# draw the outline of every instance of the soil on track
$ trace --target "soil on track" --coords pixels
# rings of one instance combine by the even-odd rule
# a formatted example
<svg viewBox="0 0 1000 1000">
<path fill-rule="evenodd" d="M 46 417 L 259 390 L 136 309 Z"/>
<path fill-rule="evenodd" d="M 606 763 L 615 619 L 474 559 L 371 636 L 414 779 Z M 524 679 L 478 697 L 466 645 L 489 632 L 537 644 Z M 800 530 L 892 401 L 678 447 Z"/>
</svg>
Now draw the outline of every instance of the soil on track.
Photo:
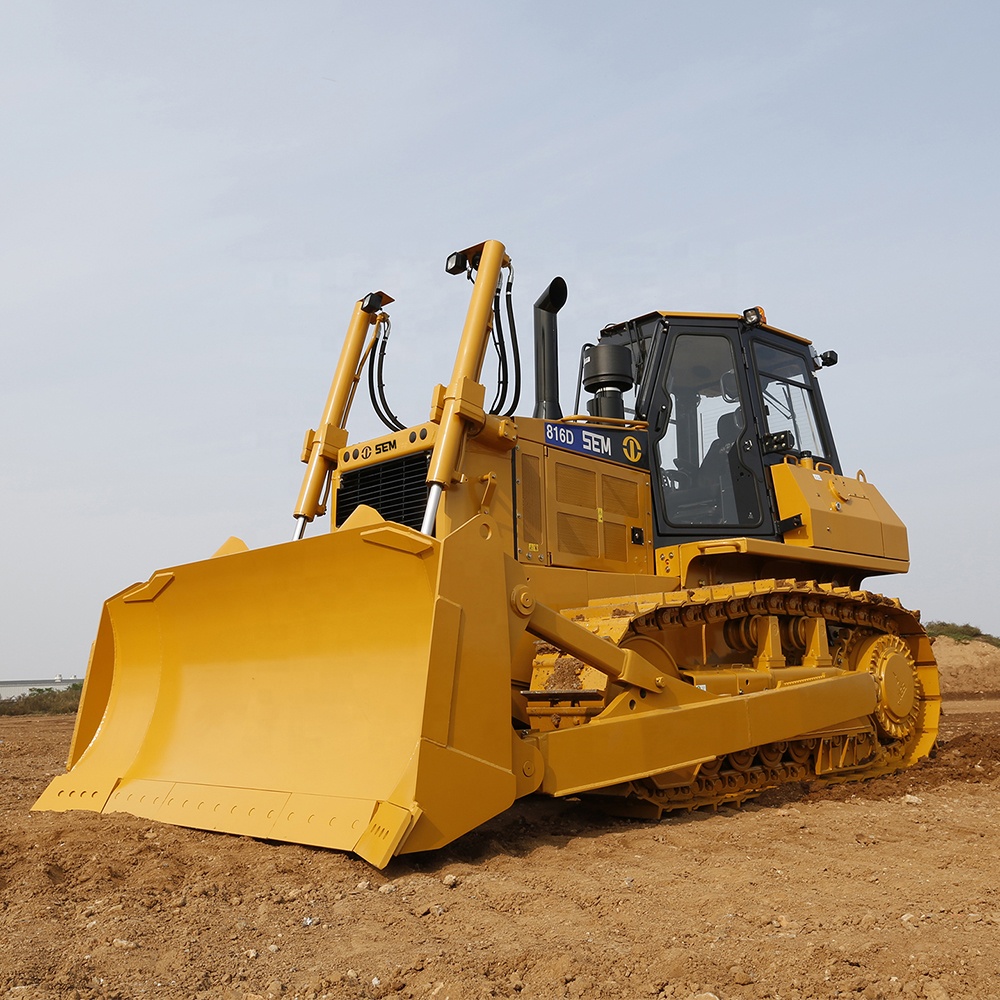
<svg viewBox="0 0 1000 1000">
<path fill-rule="evenodd" d="M 1000 650 L 940 641 L 935 647 L 943 666 L 945 713 L 937 755 L 912 771 L 862 784 L 798 784 L 768 793 L 742 809 L 672 816 L 658 823 L 610 819 L 577 802 L 527 800 L 439 853 L 397 859 L 383 872 L 341 853 L 158 825 L 123 815 L 29 813 L 28 808 L 53 774 L 61 772 L 73 727 L 70 717 L 0 718 L 0 997 L 304 998 L 657 997 L 732 1000 L 920 997 L 937 1000 L 995 996 L 1000 982 L 1000 896 L 996 868 L 1000 845 Z"/>
</svg>

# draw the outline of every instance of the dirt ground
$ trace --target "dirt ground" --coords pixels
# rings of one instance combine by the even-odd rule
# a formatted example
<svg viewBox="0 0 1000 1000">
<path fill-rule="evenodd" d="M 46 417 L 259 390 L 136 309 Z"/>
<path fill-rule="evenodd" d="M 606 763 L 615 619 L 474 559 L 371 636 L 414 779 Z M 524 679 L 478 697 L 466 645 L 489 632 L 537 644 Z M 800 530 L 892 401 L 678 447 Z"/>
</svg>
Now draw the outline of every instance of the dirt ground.
<svg viewBox="0 0 1000 1000">
<path fill-rule="evenodd" d="M 910 772 L 861 784 L 798 785 L 774 791 L 742 809 L 679 815 L 658 823 L 609 819 L 576 802 L 528 800 L 439 853 L 395 860 L 383 873 L 341 853 L 162 826 L 121 815 L 30 813 L 28 807 L 66 758 L 72 718 L 0 718 L 0 997 L 304 998 L 657 997 L 731 1000 L 922 997 L 934 1000 L 994 997 L 1000 988 L 998 856 L 1000 849 L 1000 649 L 940 641 L 937 646 L 947 697 L 937 756 Z"/>
</svg>

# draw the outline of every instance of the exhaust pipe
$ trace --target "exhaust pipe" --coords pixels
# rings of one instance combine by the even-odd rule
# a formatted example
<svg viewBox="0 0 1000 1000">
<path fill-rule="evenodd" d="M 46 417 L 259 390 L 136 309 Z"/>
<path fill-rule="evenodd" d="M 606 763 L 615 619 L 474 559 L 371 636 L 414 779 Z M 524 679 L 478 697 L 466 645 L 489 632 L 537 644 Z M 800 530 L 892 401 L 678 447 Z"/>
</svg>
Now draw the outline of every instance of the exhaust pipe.
<svg viewBox="0 0 1000 1000">
<path fill-rule="evenodd" d="M 562 277 L 555 277 L 534 305 L 535 371 L 536 401 L 532 417 L 557 420 L 563 416 L 559 403 L 557 324 L 556 315 L 565 303 L 567 295 L 567 285 Z"/>
</svg>

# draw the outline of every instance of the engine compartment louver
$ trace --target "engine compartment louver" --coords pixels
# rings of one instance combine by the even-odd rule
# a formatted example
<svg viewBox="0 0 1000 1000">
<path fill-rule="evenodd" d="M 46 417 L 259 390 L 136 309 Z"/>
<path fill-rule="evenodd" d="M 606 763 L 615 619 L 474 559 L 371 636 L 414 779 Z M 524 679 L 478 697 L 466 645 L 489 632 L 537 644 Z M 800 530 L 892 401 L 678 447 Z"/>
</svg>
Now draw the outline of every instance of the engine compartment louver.
<svg viewBox="0 0 1000 1000">
<path fill-rule="evenodd" d="M 428 493 L 426 481 L 431 451 L 426 451 L 387 460 L 381 463 L 342 473 L 336 501 L 336 522 L 339 527 L 359 505 L 366 505 L 375 509 L 384 519 L 420 530 Z"/>
</svg>

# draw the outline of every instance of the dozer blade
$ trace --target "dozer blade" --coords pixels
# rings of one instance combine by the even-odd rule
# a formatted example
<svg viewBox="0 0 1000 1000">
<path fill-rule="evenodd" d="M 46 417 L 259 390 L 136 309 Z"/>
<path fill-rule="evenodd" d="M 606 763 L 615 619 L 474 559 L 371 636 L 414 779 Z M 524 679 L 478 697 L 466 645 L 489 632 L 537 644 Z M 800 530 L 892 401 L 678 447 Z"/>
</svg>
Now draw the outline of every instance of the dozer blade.
<svg viewBox="0 0 1000 1000">
<path fill-rule="evenodd" d="M 464 613 L 470 600 L 494 607 L 511 591 L 499 533 L 488 517 L 476 518 L 441 542 L 383 520 L 370 508 L 359 508 L 337 532 L 259 550 L 234 552 L 161 572 L 106 602 L 87 677 L 67 773 L 53 780 L 34 809 L 117 811 L 184 826 L 349 850 L 382 867 L 395 853 L 439 847 L 509 807 L 518 792 L 513 769 L 532 771 L 523 762 L 536 751 L 513 743 L 509 709 L 511 651 L 524 628 L 513 615 Z"/>
</svg>

